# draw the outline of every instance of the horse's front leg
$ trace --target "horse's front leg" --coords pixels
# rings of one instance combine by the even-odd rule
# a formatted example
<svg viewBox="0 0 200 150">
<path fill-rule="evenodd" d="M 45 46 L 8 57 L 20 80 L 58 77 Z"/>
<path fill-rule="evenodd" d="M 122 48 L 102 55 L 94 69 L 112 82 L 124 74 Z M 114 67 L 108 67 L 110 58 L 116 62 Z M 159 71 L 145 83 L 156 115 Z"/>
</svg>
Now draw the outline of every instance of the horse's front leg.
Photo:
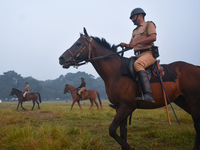
<svg viewBox="0 0 200 150">
<path fill-rule="evenodd" d="M 120 137 L 126 141 L 127 143 L 127 119 L 128 118 L 124 119 L 125 120 L 121 123 L 120 128 Z"/>
<path fill-rule="evenodd" d="M 19 104 L 22 102 L 18 102 L 17 109 L 18 111 Z"/>
<path fill-rule="evenodd" d="M 71 110 L 72 110 L 73 107 L 76 101 L 77 100 L 73 100 L 71 107 L 70 111 Z"/>
<path fill-rule="evenodd" d="M 23 102 L 21 102 L 21 108 L 25 110 L 27 110 L 22 106 Z"/>
<path fill-rule="evenodd" d="M 129 144 L 126 142 L 127 136 L 127 130 L 125 124 L 128 124 L 124 122 L 127 121 L 127 117 L 131 114 L 133 110 L 127 106 L 122 104 L 121 104 L 117 110 L 117 113 L 112 123 L 109 128 L 109 133 L 111 137 L 112 137 L 121 145 L 122 149 L 123 150 L 129 150 L 130 148 Z M 121 137 L 119 137 L 119 136 L 116 132 L 116 131 L 119 126 L 120 126 L 121 130 L 120 131 Z"/>
<path fill-rule="evenodd" d="M 80 104 L 80 103 L 79 99 L 77 102 L 81 110 L 83 110 Z"/>
</svg>

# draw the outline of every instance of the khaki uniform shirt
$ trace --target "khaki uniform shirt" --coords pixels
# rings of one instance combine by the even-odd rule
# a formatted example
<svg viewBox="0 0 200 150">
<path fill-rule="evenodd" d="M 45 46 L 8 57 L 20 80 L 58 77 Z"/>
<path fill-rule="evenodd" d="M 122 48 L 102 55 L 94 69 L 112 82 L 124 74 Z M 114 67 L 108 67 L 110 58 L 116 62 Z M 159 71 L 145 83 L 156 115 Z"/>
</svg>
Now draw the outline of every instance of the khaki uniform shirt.
<svg viewBox="0 0 200 150">
<path fill-rule="evenodd" d="M 29 85 L 27 84 L 25 88 L 25 91 L 29 91 Z"/>
<path fill-rule="evenodd" d="M 134 41 L 138 41 L 148 37 L 152 34 L 156 34 L 156 27 L 154 23 L 150 21 L 146 22 L 145 22 L 138 27 L 137 27 L 133 30 L 132 37 L 130 43 L 132 43 Z M 154 47 L 154 43 L 152 42 L 153 43 L 139 44 L 134 47 L 134 52 L 136 52 L 138 50 L 147 49 L 152 47 L 153 45 Z"/>
</svg>

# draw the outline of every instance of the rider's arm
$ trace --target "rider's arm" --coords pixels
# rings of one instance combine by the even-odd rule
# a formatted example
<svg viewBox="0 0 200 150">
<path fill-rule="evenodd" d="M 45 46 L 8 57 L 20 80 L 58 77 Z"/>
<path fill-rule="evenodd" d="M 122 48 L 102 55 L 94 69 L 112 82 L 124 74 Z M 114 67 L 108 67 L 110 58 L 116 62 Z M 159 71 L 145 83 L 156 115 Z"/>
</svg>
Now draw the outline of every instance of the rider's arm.
<svg viewBox="0 0 200 150">
<path fill-rule="evenodd" d="M 122 43 L 120 44 L 124 47 L 133 48 L 137 45 L 139 44 L 143 44 L 150 43 L 156 41 L 156 34 L 154 34 L 156 33 L 152 34 L 148 37 L 139 41 L 136 41 L 128 44 L 124 43 Z"/>
<path fill-rule="evenodd" d="M 79 87 L 76 88 L 81 88 L 83 84 L 83 81 Z"/>
</svg>

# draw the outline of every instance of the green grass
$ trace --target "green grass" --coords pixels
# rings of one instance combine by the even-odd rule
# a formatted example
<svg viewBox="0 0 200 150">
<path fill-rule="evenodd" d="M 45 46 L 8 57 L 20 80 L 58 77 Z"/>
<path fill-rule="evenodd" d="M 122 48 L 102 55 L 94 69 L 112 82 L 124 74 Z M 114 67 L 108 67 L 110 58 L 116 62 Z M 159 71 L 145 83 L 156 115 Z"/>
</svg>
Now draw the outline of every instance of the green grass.
<svg viewBox="0 0 200 150">
<path fill-rule="evenodd" d="M 115 111 L 107 105 L 110 103 L 107 101 L 103 101 L 103 110 L 97 110 L 95 106 L 90 110 L 88 110 L 90 104 L 88 100 L 84 106 L 82 102 L 81 103 L 83 109 L 82 112 L 76 103 L 72 111 L 70 111 L 71 102 L 53 101 L 55 102 L 43 102 L 40 104 L 41 108 L 39 111 L 36 105 L 33 111 L 31 111 L 32 106 L 32 102 L 26 102 L 23 106 L 28 110 L 24 111 L 20 106 L 18 111 L 16 111 L 17 102 L 10 102 L 0 103 L 0 150 L 109 150 L 117 150 L 121 149 L 120 145 L 113 139 L 109 135 L 108 129 L 115 115 Z M 192 149 L 194 143 L 195 133 L 191 116 L 178 107 L 173 105 L 181 125 L 178 124 L 171 109 L 169 107 L 172 126 L 168 125 L 167 117 L 165 108 L 150 110 L 136 110 L 133 114 L 132 121 L 132 125 L 128 126 L 128 142 L 131 147 L 136 147 L 141 150 L 183 150 L 188 150 Z"/>
</svg>

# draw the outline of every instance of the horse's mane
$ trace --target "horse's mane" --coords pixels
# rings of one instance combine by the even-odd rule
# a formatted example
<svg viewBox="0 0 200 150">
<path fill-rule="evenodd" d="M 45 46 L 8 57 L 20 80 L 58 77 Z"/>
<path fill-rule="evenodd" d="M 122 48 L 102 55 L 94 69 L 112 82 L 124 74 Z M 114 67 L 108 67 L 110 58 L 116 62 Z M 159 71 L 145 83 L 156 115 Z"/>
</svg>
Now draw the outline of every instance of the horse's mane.
<svg viewBox="0 0 200 150">
<path fill-rule="evenodd" d="M 12 89 L 15 90 L 19 92 L 23 92 L 15 88 Z"/>
<path fill-rule="evenodd" d="M 101 39 L 97 37 L 92 37 L 95 41 L 101 45 L 109 50 L 111 50 L 113 52 L 117 52 L 117 47 L 114 45 L 111 46 L 104 38 Z"/>
</svg>

